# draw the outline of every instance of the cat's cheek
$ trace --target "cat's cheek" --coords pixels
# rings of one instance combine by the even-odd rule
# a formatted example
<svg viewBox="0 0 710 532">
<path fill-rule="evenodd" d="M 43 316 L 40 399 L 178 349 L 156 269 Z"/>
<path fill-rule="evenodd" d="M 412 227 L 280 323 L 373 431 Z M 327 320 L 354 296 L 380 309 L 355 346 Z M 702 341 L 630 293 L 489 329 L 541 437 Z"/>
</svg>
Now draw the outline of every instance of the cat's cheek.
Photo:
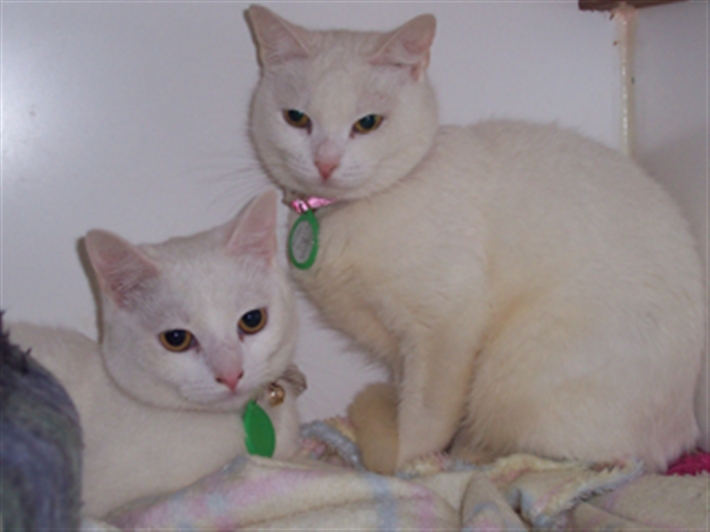
<svg viewBox="0 0 710 532">
<path fill-rule="evenodd" d="M 337 173 L 343 156 L 342 149 L 336 146 L 329 140 L 316 141 L 315 137 L 304 130 L 282 125 L 272 135 L 279 159 L 279 166 L 286 170 L 284 181 L 292 179 L 302 186 L 308 188 L 317 187 L 327 182 L 329 178 Z M 270 168 L 276 168 L 272 164 Z"/>
<path fill-rule="evenodd" d="M 319 184 L 320 179 L 317 175 L 317 171 L 309 155 L 299 155 L 302 153 L 308 153 L 308 146 L 297 149 L 286 147 L 281 148 L 278 154 L 273 156 L 267 166 L 271 171 L 272 177 L 282 186 L 289 189 L 298 190 L 308 189 Z"/>
<path fill-rule="evenodd" d="M 251 398 L 260 390 L 264 383 L 265 379 L 262 371 L 254 370 L 247 370 L 245 372 L 245 376 L 236 391 L 235 396 Z"/>
</svg>

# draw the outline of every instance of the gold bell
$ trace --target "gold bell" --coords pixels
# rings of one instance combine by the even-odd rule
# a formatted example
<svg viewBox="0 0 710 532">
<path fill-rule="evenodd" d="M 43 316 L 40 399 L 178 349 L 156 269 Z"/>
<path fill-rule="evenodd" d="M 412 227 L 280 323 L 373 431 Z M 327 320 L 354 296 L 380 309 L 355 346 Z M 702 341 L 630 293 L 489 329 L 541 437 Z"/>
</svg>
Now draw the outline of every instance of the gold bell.
<svg viewBox="0 0 710 532">
<path fill-rule="evenodd" d="M 278 384 L 274 382 L 269 384 L 268 388 L 268 392 L 269 402 L 270 406 L 274 407 L 283 403 L 285 399 L 286 393 L 283 387 Z"/>
</svg>

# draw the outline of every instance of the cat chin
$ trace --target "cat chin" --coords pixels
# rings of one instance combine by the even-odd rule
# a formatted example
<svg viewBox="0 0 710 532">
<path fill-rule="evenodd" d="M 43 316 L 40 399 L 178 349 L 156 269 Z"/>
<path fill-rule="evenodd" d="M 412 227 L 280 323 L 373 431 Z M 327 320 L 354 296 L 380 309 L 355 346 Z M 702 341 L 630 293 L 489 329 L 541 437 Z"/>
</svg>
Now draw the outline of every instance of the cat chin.
<svg viewBox="0 0 710 532">
<path fill-rule="evenodd" d="M 252 397 L 246 394 L 243 395 L 231 394 L 229 396 L 213 399 L 202 398 L 198 399 L 194 398 L 189 399 L 183 398 L 173 404 L 152 405 L 164 408 L 185 411 L 216 412 L 221 412 L 225 413 L 230 412 L 240 413 Z"/>
<path fill-rule="evenodd" d="M 235 397 L 226 399 L 214 401 L 203 405 L 205 410 L 209 411 L 228 412 L 242 412 L 251 398 L 250 397 Z"/>
<path fill-rule="evenodd" d="M 238 390 L 234 393 L 228 392 L 220 392 L 210 397 L 199 397 L 185 398 L 186 403 L 185 406 L 208 411 L 220 411 L 224 412 L 231 411 L 241 411 L 246 405 L 257 393 L 253 390 L 248 390 Z"/>
<path fill-rule="evenodd" d="M 311 181 L 291 179 L 277 180 L 276 185 L 280 187 L 285 193 L 285 198 L 293 197 L 296 198 L 302 198 L 308 196 L 315 196 L 333 201 L 346 201 L 360 199 L 367 197 L 387 187 L 376 187 L 370 182 L 359 181 L 355 182 L 350 181 L 346 184 L 338 183 L 337 177 L 323 186 L 320 178 L 318 178 Z"/>
</svg>

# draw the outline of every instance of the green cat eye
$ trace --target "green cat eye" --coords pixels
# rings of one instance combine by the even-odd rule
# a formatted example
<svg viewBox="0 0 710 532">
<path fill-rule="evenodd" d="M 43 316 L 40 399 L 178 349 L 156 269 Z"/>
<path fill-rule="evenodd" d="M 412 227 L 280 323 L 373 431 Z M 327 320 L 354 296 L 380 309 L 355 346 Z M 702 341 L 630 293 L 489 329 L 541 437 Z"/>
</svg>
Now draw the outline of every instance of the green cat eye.
<svg viewBox="0 0 710 532">
<path fill-rule="evenodd" d="M 369 133 L 377 129 L 381 124 L 384 118 L 382 115 L 370 114 L 360 119 L 354 123 L 353 128 L 354 133 L 364 134 Z"/>
<path fill-rule="evenodd" d="M 266 309 L 254 309 L 244 314 L 239 321 L 238 326 L 241 332 L 249 335 L 254 334 L 262 330 L 266 326 L 267 316 Z"/>
<path fill-rule="evenodd" d="M 167 350 L 175 352 L 182 352 L 187 350 L 193 346 L 195 341 L 194 335 L 187 330 L 179 329 L 175 329 L 162 332 L 159 336 L 159 339 L 161 343 Z"/>
<path fill-rule="evenodd" d="M 302 129 L 306 129 L 310 130 L 311 125 L 311 121 L 309 117 L 304 113 L 300 111 L 293 109 L 289 109 L 283 111 L 284 118 L 288 124 L 294 127 Z"/>
</svg>

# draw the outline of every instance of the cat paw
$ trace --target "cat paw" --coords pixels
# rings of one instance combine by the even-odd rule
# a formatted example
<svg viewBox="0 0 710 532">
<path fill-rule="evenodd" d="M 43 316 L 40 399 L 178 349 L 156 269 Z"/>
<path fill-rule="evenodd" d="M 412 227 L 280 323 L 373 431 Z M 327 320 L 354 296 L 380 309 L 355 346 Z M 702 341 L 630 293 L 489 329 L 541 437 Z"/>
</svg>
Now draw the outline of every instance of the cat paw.
<svg viewBox="0 0 710 532">
<path fill-rule="evenodd" d="M 450 456 L 474 465 L 485 465 L 493 462 L 501 456 L 490 451 L 474 448 L 469 445 L 463 444 L 457 439 L 455 439 L 449 451 Z"/>
<path fill-rule="evenodd" d="M 348 408 L 348 415 L 353 425 L 357 444 L 361 453 L 363 464 L 368 470 L 381 474 L 390 475 L 396 470 L 398 453 L 397 410 L 397 391 L 395 386 L 385 383 L 376 383 L 368 386 L 359 393 Z"/>
</svg>

